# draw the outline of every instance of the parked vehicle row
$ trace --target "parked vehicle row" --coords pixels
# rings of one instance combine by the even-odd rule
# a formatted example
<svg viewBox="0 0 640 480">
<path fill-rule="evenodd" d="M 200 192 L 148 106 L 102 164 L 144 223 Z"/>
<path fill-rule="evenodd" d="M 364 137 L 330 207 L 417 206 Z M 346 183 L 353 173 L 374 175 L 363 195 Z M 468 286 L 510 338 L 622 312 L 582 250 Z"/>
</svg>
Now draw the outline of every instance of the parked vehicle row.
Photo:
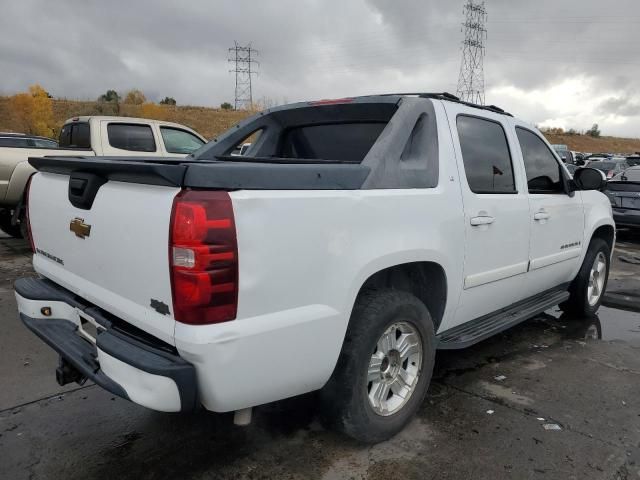
<svg viewBox="0 0 640 480">
<path fill-rule="evenodd" d="M 334 427 L 363 442 L 380 442 L 401 430 L 421 406 L 431 379 L 437 349 L 463 349 L 558 304 L 565 310 L 592 315 L 602 303 L 615 236 L 610 201 L 600 191 L 606 183 L 599 170 L 581 168 L 571 177 L 539 131 L 498 108 L 470 105 L 449 94 L 394 94 L 295 104 L 273 108 L 248 119 L 185 158 L 149 158 L 31 157 L 28 162 L 36 169 L 27 194 L 34 269 L 41 277 L 20 279 L 14 286 L 23 323 L 61 356 L 56 375 L 60 384 L 90 380 L 116 395 L 155 410 L 181 413 L 201 406 L 215 412 L 234 412 L 237 424 L 249 421 L 252 407 L 319 389 L 324 418 Z M 127 145 L 150 145 L 137 133 L 128 133 Z M 249 137 L 252 141 L 243 156 L 232 155 Z"/>
<path fill-rule="evenodd" d="M 627 169 L 623 172 L 619 173 L 609 181 L 605 192 L 609 198 L 612 205 L 614 219 L 617 226 L 638 228 L 640 225 L 640 166 L 635 166 Z"/>
<path fill-rule="evenodd" d="M 205 139 L 194 131 L 182 125 L 161 121 L 122 117 L 89 116 L 72 118 L 66 121 L 61 130 L 58 142 L 38 137 L 10 134 L 0 134 L 0 229 L 13 237 L 22 237 L 26 235 L 23 209 L 21 205 L 27 180 L 36 171 L 27 161 L 29 157 L 46 156 L 139 156 L 182 157 L 196 150 L 206 143 Z"/>
</svg>

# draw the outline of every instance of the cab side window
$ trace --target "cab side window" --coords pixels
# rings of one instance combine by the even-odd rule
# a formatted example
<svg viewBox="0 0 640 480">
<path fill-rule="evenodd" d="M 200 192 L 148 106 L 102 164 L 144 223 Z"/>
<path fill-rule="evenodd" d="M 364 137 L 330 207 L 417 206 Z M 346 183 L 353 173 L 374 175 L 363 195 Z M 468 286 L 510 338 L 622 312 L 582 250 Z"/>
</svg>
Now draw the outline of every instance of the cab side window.
<svg viewBox="0 0 640 480">
<path fill-rule="evenodd" d="M 529 193 L 534 194 L 565 193 L 562 175 L 561 174 L 561 167 L 555 157 L 542 139 L 534 133 L 521 127 L 516 127 L 517 136 L 521 147 L 527 179 Z"/>
<path fill-rule="evenodd" d="M 467 180 L 471 191 L 478 194 L 509 194 L 517 193 L 515 184 L 511 157 L 505 132 L 500 123 L 486 119 L 463 115 L 458 115 L 457 120 L 457 128 Z"/>
</svg>

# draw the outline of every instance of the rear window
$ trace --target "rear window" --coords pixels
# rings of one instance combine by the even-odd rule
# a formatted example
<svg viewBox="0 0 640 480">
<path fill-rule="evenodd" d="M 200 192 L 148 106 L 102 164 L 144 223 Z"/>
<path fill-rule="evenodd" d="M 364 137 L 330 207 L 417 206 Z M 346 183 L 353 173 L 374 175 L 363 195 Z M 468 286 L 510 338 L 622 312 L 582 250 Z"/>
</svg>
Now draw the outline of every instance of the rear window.
<svg viewBox="0 0 640 480">
<path fill-rule="evenodd" d="M 65 124 L 60 132 L 59 141 L 59 146 L 65 148 L 74 148 L 89 149 L 91 148 L 90 135 L 90 128 L 88 122 L 75 122 L 73 123 Z"/>
<path fill-rule="evenodd" d="M 152 130 L 149 125 L 137 124 L 115 123 L 110 123 L 107 127 L 108 140 L 110 145 L 115 148 L 132 151 L 143 152 L 156 152 L 156 147 Z"/>
<path fill-rule="evenodd" d="M 612 162 L 590 162 L 588 166 L 591 168 L 593 168 L 601 170 L 611 170 L 615 168 L 616 164 Z"/>
<path fill-rule="evenodd" d="M 360 122 L 356 123 L 343 123 L 305 126 L 290 128 L 283 135 L 280 154 L 280 158 L 318 159 L 358 163 L 362 161 L 386 126 L 386 122 Z"/>
</svg>

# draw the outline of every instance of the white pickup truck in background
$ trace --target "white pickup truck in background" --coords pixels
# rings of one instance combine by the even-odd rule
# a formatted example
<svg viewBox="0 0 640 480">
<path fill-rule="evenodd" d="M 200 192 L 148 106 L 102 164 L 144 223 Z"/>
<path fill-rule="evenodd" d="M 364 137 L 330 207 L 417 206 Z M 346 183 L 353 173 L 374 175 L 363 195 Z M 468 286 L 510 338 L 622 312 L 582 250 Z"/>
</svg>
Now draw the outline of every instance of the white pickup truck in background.
<svg viewBox="0 0 640 480">
<path fill-rule="evenodd" d="M 188 411 L 201 405 L 214 412 L 235 411 L 237 423 L 247 423 L 252 407 L 319 389 L 324 418 L 338 429 L 364 442 L 379 442 L 402 429 L 422 404 L 432 373 L 436 349 L 465 348 L 556 305 L 584 316 L 596 312 L 603 298 L 615 236 L 610 201 L 599 191 L 606 183 L 600 171 L 579 168 L 572 178 L 539 131 L 497 108 L 469 105 L 448 94 L 399 94 L 294 104 L 267 110 L 243 122 L 187 158 L 158 160 L 130 157 L 121 159 L 33 158 L 28 161 L 40 172 L 33 176 L 28 195 L 28 218 L 34 250 L 33 265 L 40 278 L 22 278 L 15 285 L 19 313 L 25 325 L 61 355 L 56 374 L 60 384 L 89 379 L 115 394 L 152 409 L 171 412 Z M 230 155 L 249 138 L 252 144 L 243 156 Z"/>
<path fill-rule="evenodd" d="M 16 238 L 24 236 L 23 210 L 20 206 L 28 178 L 36 171 L 27 162 L 28 157 L 47 156 L 141 156 L 183 157 L 199 148 L 206 143 L 203 137 L 187 127 L 174 123 L 144 119 L 124 117 L 85 116 L 72 118 L 66 121 L 61 130 L 58 148 L 53 141 L 47 142 L 43 139 L 37 143 L 24 142 L 17 144 L 14 137 L 13 142 L 0 142 L 0 229 Z"/>
</svg>

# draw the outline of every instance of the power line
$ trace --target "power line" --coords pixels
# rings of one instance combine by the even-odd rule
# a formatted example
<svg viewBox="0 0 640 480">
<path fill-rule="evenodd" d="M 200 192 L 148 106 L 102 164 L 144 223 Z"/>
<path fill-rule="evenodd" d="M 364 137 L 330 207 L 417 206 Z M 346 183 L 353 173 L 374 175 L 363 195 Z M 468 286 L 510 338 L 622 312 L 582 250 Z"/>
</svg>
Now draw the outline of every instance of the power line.
<svg viewBox="0 0 640 480">
<path fill-rule="evenodd" d="M 228 62 L 233 63 L 235 68 L 229 71 L 235 74 L 235 101 L 234 106 L 236 110 L 243 108 L 251 108 L 253 104 L 252 79 L 252 75 L 258 73 L 251 66 L 260 64 L 253 57 L 257 56 L 259 52 L 252 48 L 251 44 L 244 46 L 238 45 L 238 42 L 234 42 L 235 46 L 229 49 L 229 55 Z"/>
<path fill-rule="evenodd" d="M 462 43 L 462 58 L 457 88 L 457 95 L 461 100 L 481 105 L 485 103 L 483 62 L 485 53 L 484 41 L 487 33 L 485 26 L 487 19 L 487 14 L 484 4 L 484 0 L 477 2 L 473 0 L 468 0 L 463 9 L 466 18 L 463 24 L 465 37 Z"/>
</svg>

